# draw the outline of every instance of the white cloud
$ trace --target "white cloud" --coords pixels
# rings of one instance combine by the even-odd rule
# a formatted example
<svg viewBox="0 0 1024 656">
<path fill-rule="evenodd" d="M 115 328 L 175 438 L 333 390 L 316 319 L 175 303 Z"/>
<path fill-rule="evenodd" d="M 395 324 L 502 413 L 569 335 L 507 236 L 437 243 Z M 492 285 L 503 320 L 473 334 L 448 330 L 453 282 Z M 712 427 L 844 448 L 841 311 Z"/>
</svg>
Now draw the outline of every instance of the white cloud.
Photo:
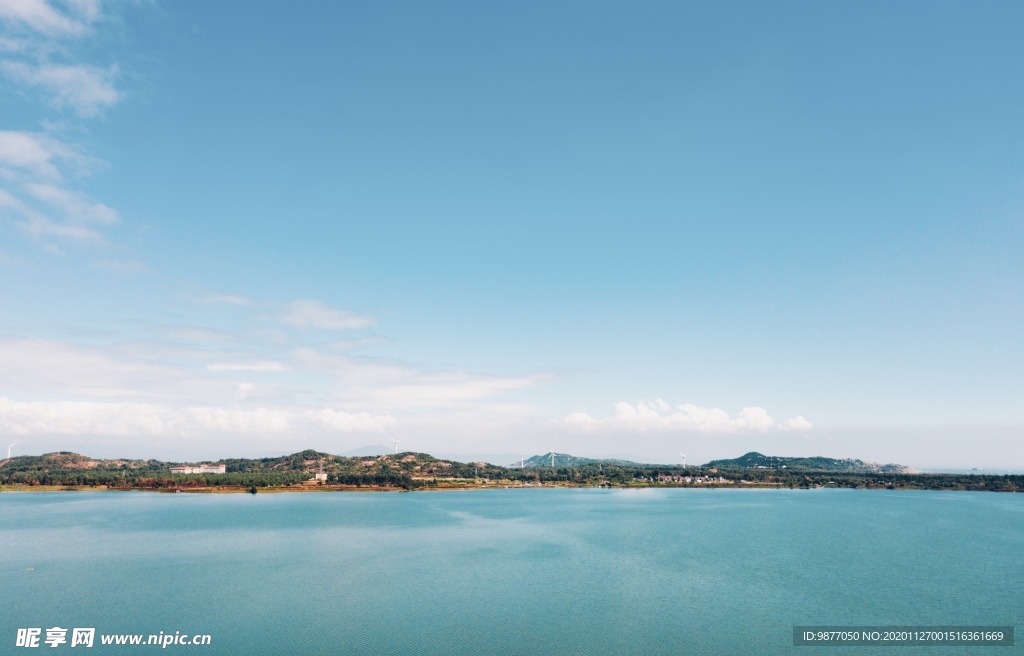
<svg viewBox="0 0 1024 656">
<path fill-rule="evenodd" d="M 347 404 L 384 409 L 432 409 L 449 408 L 474 403 L 512 391 L 534 386 L 550 378 L 548 374 L 533 374 L 518 376 L 499 376 L 457 371 L 451 372 L 428 372 L 389 359 L 358 357 L 335 353 L 325 353 L 310 349 L 297 349 L 293 354 L 296 365 L 304 369 L 328 372 L 342 384 L 333 397 Z"/>
<path fill-rule="evenodd" d="M 113 80 L 119 72 L 116 65 L 106 69 L 102 69 L 87 65 L 65 65 L 44 63 L 39 65 L 32 65 L 21 62 L 0 61 L 0 72 L 15 81 L 27 85 L 42 88 L 49 97 L 50 102 L 59 108 L 69 107 L 80 117 L 90 117 L 99 115 L 103 110 L 116 104 L 123 95 L 114 88 Z"/>
<path fill-rule="evenodd" d="M 24 212 L 23 220 L 17 223 L 18 227 L 28 234 L 39 237 L 54 237 L 82 242 L 101 243 L 105 241 L 103 235 L 96 230 L 80 226 L 56 223 L 43 215 L 33 212 Z"/>
<path fill-rule="evenodd" d="M 240 402 L 246 399 L 252 390 L 254 385 L 250 383 L 239 383 L 236 395 L 236 401 Z"/>
<path fill-rule="evenodd" d="M 587 431 L 600 426 L 602 422 L 594 418 L 587 413 L 577 412 L 572 412 L 560 422 L 567 427 L 573 429 Z"/>
<path fill-rule="evenodd" d="M 688 431 L 712 433 L 763 432 L 773 427 L 773 421 L 765 409 L 758 407 L 744 407 L 735 419 L 722 409 L 701 407 L 693 404 L 684 404 L 672 407 L 660 398 L 652 402 L 641 401 L 634 405 L 626 402 L 615 403 L 613 415 L 602 419 L 597 419 L 585 413 L 573 412 L 559 422 L 567 428 L 586 431 L 605 429 L 636 431 Z"/>
<path fill-rule="evenodd" d="M 212 406 L 168 407 L 155 404 L 70 401 L 17 401 L 0 395 L 0 431 L 7 435 L 26 436 L 180 437 L 219 437 L 268 433 L 280 433 L 293 429 L 304 433 L 310 429 L 326 429 L 332 432 L 359 433 L 379 433 L 397 424 L 393 417 L 359 412 L 350 413 L 331 409 L 309 410 L 280 408 L 232 409 Z"/>
<path fill-rule="evenodd" d="M 398 423 L 391 415 L 372 415 L 366 412 L 351 413 L 342 411 L 337 411 L 329 408 L 317 411 L 309 411 L 305 414 L 308 418 L 332 429 L 343 432 L 381 432 Z"/>
<path fill-rule="evenodd" d="M 286 324 L 305 330 L 311 329 L 344 330 L 365 328 L 371 326 L 375 322 L 372 318 L 351 313 L 333 308 L 322 302 L 314 300 L 296 300 L 289 304 L 281 320 Z"/>
<path fill-rule="evenodd" d="M 81 224 L 86 223 L 105 225 L 109 226 L 118 222 L 120 218 L 117 212 L 106 205 L 95 201 L 82 193 L 68 190 L 50 184 L 34 183 L 27 183 L 23 186 L 32 196 L 45 202 L 52 207 L 62 212 L 70 221 Z"/>
<path fill-rule="evenodd" d="M 157 361 L 163 355 L 151 348 L 124 351 L 114 348 L 103 349 L 38 339 L 0 340 L 0 393 L 33 394 L 46 397 L 98 399 L 122 402 L 196 402 L 234 398 L 235 383 L 215 377 L 200 377 L 179 367 Z"/>
<path fill-rule="evenodd" d="M 772 427 L 773 423 L 772 419 L 764 409 L 759 407 L 750 407 L 742 409 L 736 421 L 737 426 L 742 429 L 747 429 L 757 431 L 762 431 L 767 430 Z"/>
<path fill-rule="evenodd" d="M 283 371 L 287 370 L 287 366 L 281 362 L 271 361 L 260 361 L 258 362 L 218 363 L 207 365 L 206 370 L 212 372 L 222 372 L 241 371 L 254 372 Z"/>
<path fill-rule="evenodd" d="M 209 304 L 222 304 L 240 306 L 252 306 L 256 303 L 247 297 L 241 295 L 231 294 L 223 294 L 212 292 L 208 292 L 201 295 L 195 299 L 202 303 Z"/>
<path fill-rule="evenodd" d="M 68 146 L 44 134 L 21 131 L 0 130 L 0 178 L 15 178 L 21 175 L 28 175 L 35 179 L 41 179 L 59 181 L 62 177 L 56 165 L 56 161 L 81 161 L 82 157 Z"/>
<path fill-rule="evenodd" d="M 185 413 L 189 426 L 184 432 L 188 434 L 196 431 L 222 433 L 247 433 L 280 432 L 289 428 L 289 415 L 285 411 L 262 408 L 254 410 L 229 410 L 221 408 L 193 407 Z"/>
<path fill-rule="evenodd" d="M 82 155 L 76 149 L 45 134 L 14 131 L 0 131 L 0 181 L 6 182 L 6 189 L 0 189 L 0 210 L 14 218 L 15 225 L 25 233 L 45 239 L 54 238 L 97 244 L 105 243 L 103 233 L 96 227 L 105 227 L 117 222 L 120 218 L 113 209 L 90 198 L 86 195 L 59 185 L 63 179 L 62 168 L 76 174 L 85 172 L 96 165 L 96 161 Z M 50 212 L 55 212 L 62 217 L 55 219 Z"/>
<path fill-rule="evenodd" d="M 0 0 L 0 19 L 9 24 L 28 28 L 47 36 L 78 36 L 88 31 L 88 23 L 99 18 L 99 7 L 98 2 L 91 1 L 73 0 L 67 3 L 75 16 L 70 16 L 55 9 L 45 0 Z"/>
<path fill-rule="evenodd" d="M 0 431 L 12 435 L 101 435 L 106 436 L 163 435 L 168 423 L 160 415 L 160 408 L 151 404 L 68 401 L 48 402 L 19 402 L 0 396 Z"/>
<path fill-rule="evenodd" d="M 787 420 L 781 424 L 779 428 L 784 431 L 806 432 L 813 429 L 813 423 L 812 423 L 802 416 L 797 416 Z"/>
</svg>

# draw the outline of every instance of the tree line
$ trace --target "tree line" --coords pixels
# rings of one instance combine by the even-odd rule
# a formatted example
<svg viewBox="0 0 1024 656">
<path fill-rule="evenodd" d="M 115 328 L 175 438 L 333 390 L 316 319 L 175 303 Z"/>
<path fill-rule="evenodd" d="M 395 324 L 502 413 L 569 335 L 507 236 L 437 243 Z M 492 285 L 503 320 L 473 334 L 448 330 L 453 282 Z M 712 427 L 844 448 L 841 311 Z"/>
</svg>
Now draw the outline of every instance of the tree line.
<svg viewBox="0 0 1024 656">
<path fill-rule="evenodd" d="M 720 476 L 731 486 L 741 484 L 788 488 L 833 487 L 952 490 L 1024 491 L 1024 476 L 984 474 L 927 474 L 819 471 L 794 469 L 734 468 L 719 469 L 658 465 L 622 465 L 595 463 L 572 466 L 514 468 L 453 462 L 439 468 L 436 461 L 425 463 L 424 469 L 417 474 L 412 462 L 383 462 L 372 471 L 357 465 L 356 459 L 331 458 L 334 471 L 327 474 L 327 484 L 343 486 L 412 489 L 445 485 L 445 479 L 464 481 L 488 480 L 522 484 L 527 483 L 628 487 L 633 486 L 686 486 L 706 483 L 678 481 L 660 481 L 659 477 L 711 477 L 717 482 Z M 0 485 L 100 486 L 149 489 L 186 488 L 221 486 L 266 487 L 296 485 L 312 477 L 304 463 L 326 454 L 309 451 L 292 455 L 284 464 L 280 458 L 258 460 L 228 460 L 225 474 L 171 474 L 167 464 L 156 461 L 143 462 L 131 467 L 84 469 L 49 469 L 35 459 L 13 459 L 0 469 Z"/>
</svg>

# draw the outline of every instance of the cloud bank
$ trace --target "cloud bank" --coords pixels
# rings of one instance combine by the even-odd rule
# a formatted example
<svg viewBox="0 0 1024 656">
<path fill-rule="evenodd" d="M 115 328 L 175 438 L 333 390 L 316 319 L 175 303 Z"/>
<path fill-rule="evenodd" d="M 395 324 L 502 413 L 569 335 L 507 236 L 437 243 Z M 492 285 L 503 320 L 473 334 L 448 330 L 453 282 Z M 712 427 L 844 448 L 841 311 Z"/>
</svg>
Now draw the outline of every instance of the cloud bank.
<svg viewBox="0 0 1024 656">
<path fill-rule="evenodd" d="M 777 426 L 766 410 L 760 407 L 747 407 L 742 409 L 736 417 L 719 408 L 708 408 L 690 404 L 672 406 L 659 398 L 652 402 L 640 401 L 634 405 L 627 402 L 619 402 L 614 405 L 614 411 L 611 416 L 599 419 L 582 412 L 574 412 L 558 422 L 561 426 L 578 431 L 602 431 L 611 430 L 635 432 L 671 431 L 708 433 L 764 433 L 775 427 L 782 430 L 806 432 L 814 426 L 802 416 L 790 419 Z"/>
<path fill-rule="evenodd" d="M 803 415 L 777 423 L 763 407 L 745 407 L 733 416 L 723 409 L 692 404 L 671 405 L 662 400 L 616 403 L 610 417 L 594 417 L 578 411 L 556 421 L 535 406 L 508 398 L 515 393 L 538 388 L 555 376 L 547 372 L 500 374 L 425 367 L 393 358 L 360 354 L 360 343 L 377 348 L 390 340 L 359 332 L 375 321 L 318 300 L 298 300 L 276 305 L 226 293 L 189 299 L 191 319 L 195 309 L 213 303 L 232 315 L 240 330 L 201 325 L 149 324 L 144 334 L 101 337 L 100 344 L 50 339 L 0 339 L 0 432 L 19 437 L 53 438 L 70 447 L 106 439 L 126 443 L 173 443 L 180 439 L 239 453 L 257 442 L 282 450 L 332 444 L 341 451 L 367 442 L 358 436 L 391 435 L 417 437 L 433 445 L 490 441 L 503 431 L 514 440 L 577 434 L 600 434 L 619 442 L 625 434 L 665 435 L 675 432 L 764 435 L 769 432 L 804 433 L 814 428 Z M 338 330 L 347 331 L 344 351 L 337 345 Z"/>
<path fill-rule="evenodd" d="M 501 402 L 502 394 L 538 384 L 546 375 L 501 376 L 460 371 L 434 371 L 390 358 L 371 358 L 337 350 L 333 334 L 322 335 L 322 344 L 311 338 L 310 327 L 353 330 L 374 321 L 315 300 L 292 301 L 267 314 L 265 304 L 235 303 L 233 295 L 221 295 L 213 302 L 226 304 L 242 317 L 247 332 L 233 332 L 200 326 L 150 325 L 148 339 L 120 339 L 116 346 L 37 339 L 0 339 L 0 432 L 16 436 L 106 438 L 145 442 L 161 438 L 193 438 L 228 444 L 252 437 L 279 435 L 273 441 L 307 447 L 310 439 L 324 439 L 439 426 L 482 427 L 489 417 L 507 417 L 523 410 L 523 406 Z M 362 336 L 356 334 L 349 348 L 357 350 Z M 206 297 L 190 300 L 206 305 Z"/>
<path fill-rule="evenodd" d="M 379 433 L 395 425 L 394 417 L 339 411 L 328 409 L 303 411 L 290 408 L 267 408 L 239 409 L 205 406 L 177 408 L 153 404 L 73 401 L 17 401 L 0 396 L 0 433 L 16 436 L 69 436 L 193 438 L 217 438 L 280 433 L 291 430 L 304 432 L 324 428 L 339 432 Z"/>
</svg>

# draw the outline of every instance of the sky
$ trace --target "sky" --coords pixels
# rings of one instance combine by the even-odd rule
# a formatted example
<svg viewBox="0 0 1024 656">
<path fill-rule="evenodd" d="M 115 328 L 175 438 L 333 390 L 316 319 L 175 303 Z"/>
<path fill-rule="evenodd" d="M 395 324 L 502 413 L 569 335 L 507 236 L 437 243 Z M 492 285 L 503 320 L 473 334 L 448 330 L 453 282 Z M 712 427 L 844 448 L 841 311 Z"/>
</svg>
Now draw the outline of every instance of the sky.
<svg viewBox="0 0 1024 656">
<path fill-rule="evenodd" d="M 1024 5 L 1013 2 L 410 2 L 221 2 L 138 0 L 0 0 L 0 436 L 16 456 L 64 449 L 99 457 L 149 457 L 178 460 L 277 455 L 312 447 L 334 453 L 401 440 L 400 450 L 508 461 L 551 450 L 583 456 L 691 463 L 747 453 L 849 457 L 929 468 L 1024 469 L 1024 85 Z"/>
</svg>

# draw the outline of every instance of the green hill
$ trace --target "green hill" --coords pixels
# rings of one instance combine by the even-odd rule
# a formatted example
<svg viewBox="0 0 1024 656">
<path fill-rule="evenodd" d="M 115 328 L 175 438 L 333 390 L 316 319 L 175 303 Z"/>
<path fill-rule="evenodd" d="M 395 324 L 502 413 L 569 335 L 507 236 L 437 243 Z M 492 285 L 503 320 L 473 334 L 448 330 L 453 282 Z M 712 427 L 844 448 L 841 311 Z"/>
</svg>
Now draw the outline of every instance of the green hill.
<svg viewBox="0 0 1024 656">
<path fill-rule="evenodd" d="M 713 460 L 705 464 L 704 467 L 723 469 L 781 469 L 836 472 L 889 473 L 916 473 L 911 468 L 897 464 L 881 464 L 849 458 L 837 459 L 818 456 L 810 457 L 791 457 L 769 456 L 756 452 L 750 452 L 742 456 L 732 459 Z"/>
<path fill-rule="evenodd" d="M 552 466 L 552 451 L 546 454 L 533 456 L 522 463 L 524 467 L 554 467 L 558 468 L 571 467 L 577 467 L 596 464 L 607 465 L 627 466 L 631 467 L 638 466 L 645 466 L 634 462 L 624 460 L 612 459 L 595 459 L 579 457 L 567 454 L 554 453 L 554 463 Z M 518 466 L 520 463 L 514 463 L 513 466 Z"/>
<path fill-rule="evenodd" d="M 333 482 L 374 485 L 405 485 L 414 477 L 428 476 L 466 478 L 493 476 L 502 469 L 489 465 L 481 467 L 474 464 L 439 460 L 427 454 L 409 452 L 379 456 L 346 457 L 310 450 L 292 454 L 258 459 L 230 458 L 213 461 L 182 463 L 155 460 L 97 459 L 71 452 L 57 452 L 34 456 L 19 456 L 0 461 L 0 484 L 89 485 L 158 487 L 207 483 L 213 485 L 293 485 L 313 478 L 320 470 Z M 171 474 L 170 467 L 183 464 L 212 464 L 225 466 L 225 474 Z"/>
<path fill-rule="evenodd" d="M 308 449 L 297 453 L 260 459 L 234 458 L 202 463 L 175 463 L 150 459 L 96 459 L 68 451 L 0 460 L 0 493 L 8 486 L 21 489 L 43 486 L 103 487 L 118 490 L 141 489 L 172 491 L 252 491 L 269 488 L 309 490 L 376 489 L 414 489 L 552 485 L 567 487 L 688 487 L 692 486 L 813 488 L 818 487 L 1024 491 L 1024 476 L 967 474 L 921 474 L 901 465 L 872 463 L 853 459 L 775 457 L 753 452 L 732 460 L 716 460 L 699 467 L 694 466 L 639 464 L 620 460 L 583 458 L 565 454 L 554 454 L 554 468 L 551 464 L 552 453 L 532 456 L 523 467 L 501 467 L 483 462 L 466 463 L 439 459 L 424 453 L 407 452 L 349 458 Z M 178 464 L 224 464 L 226 473 L 171 473 L 170 468 Z"/>
</svg>

